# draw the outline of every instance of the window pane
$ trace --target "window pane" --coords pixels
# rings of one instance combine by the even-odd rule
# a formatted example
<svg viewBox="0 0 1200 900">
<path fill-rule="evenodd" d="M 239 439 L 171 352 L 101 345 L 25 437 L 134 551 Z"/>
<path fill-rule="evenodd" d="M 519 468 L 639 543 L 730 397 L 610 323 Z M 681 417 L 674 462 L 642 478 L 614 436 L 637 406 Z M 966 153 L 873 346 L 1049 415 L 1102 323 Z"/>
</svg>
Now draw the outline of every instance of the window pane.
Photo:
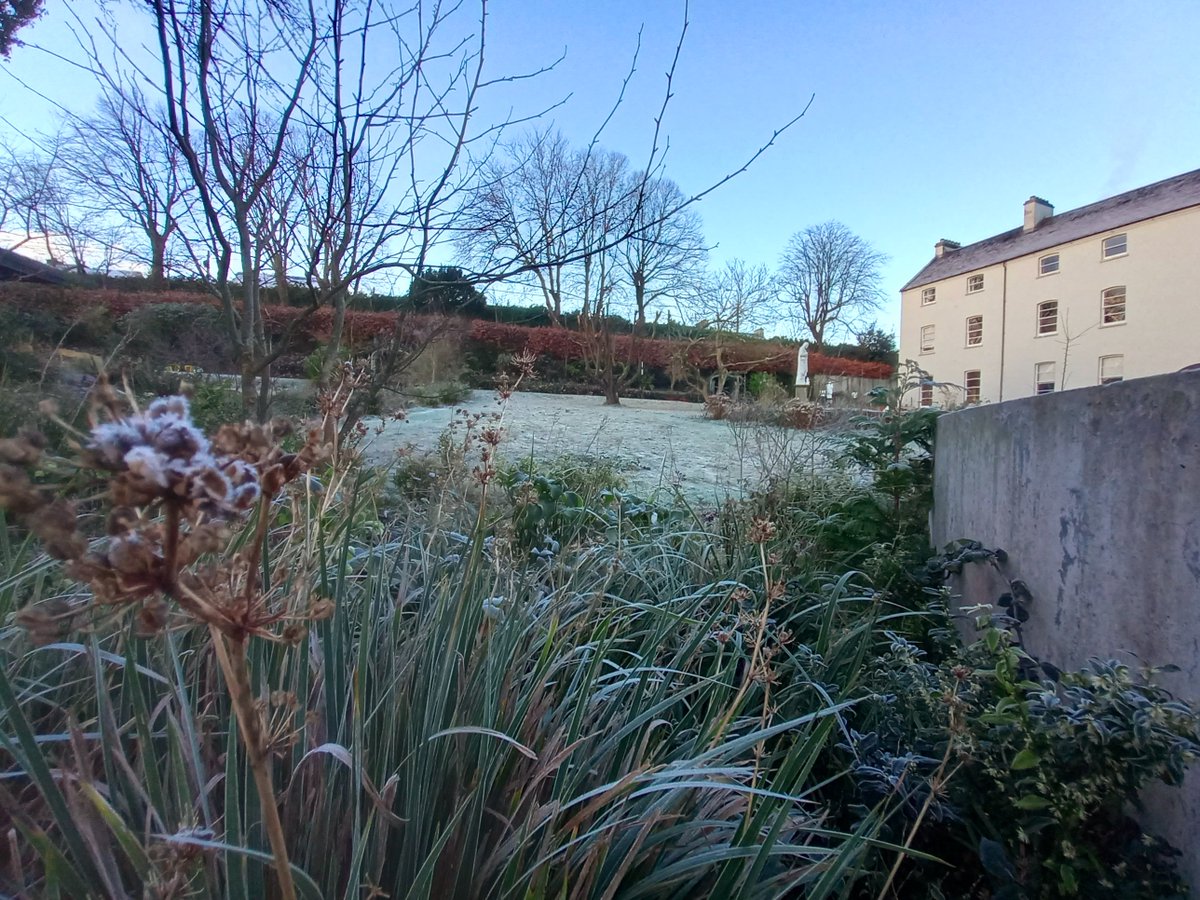
<svg viewBox="0 0 1200 900">
<path fill-rule="evenodd" d="M 1053 361 L 1036 363 L 1035 374 L 1035 389 L 1037 394 L 1044 394 L 1053 392 L 1055 389 L 1055 364 Z"/>
<path fill-rule="evenodd" d="M 983 316 L 972 316 L 967 318 L 966 323 L 966 342 L 967 346 L 976 346 L 982 344 L 983 334 Z"/>
<path fill-rule="evenodd" d="M 1126 321 L 1126 295 L 1124 285 L 1104 290 L 1102 297 L 1102 323 L 1106 325 L 1119 323 Z"/>
<path fill-rule="evenodd" d="M 1119 382 L 1123 380 L 1123 355 L 1113 355 L 1100 358 L 1100 365 L 1099 380 L 1101 384 L 1107 384 Z"/>
<path fill-rule="evenodd" d="M 1103 242 L 1103 256 L 1108 257 L 1122 254 L 1127 251 L 1127 244 L 1126 235 L 1122 234 L 1111 237 L 1107 239 Z"/>
<path fill-rule="evenodd" d="M 980 370 L 972 370 L 964 373 L 965 398 L 967 403 L 979 403 L 981 395 L 981 374 Z"/>
<path fill-rule="evenodd" d="M 1048 334 L 1053 334 L 1057 332 L 1058 305 L 1058 301 L 1055 300 L 1051 301 L 1046 301 L 1038 305 L 1037 334 L 1041 335 Z"/>
<path fill-rule="evenodd" d="M 933 387 L 932 383 L 926 382 L 921 384 L 920 393 L 920 404 L 925 407 L 932 406 L 933 400 Z"/>
<path fill-rule="evenodd" d="M 922 291 L 922 304 L 927 305 L 935 302 L 936 298 L 936 288 L 927 288 Z"/>
<path fill-rule="evenodd" d="M 934 347 L 935 330 L 934 326 L 930 325 L 922 327 L 920 335 L 920 346 L 922 352 L 928 352 L 933 351 Z"/>
<path fill-rule="evenodd" d="M 1040 274 L 1046 275 L 1056 273 L 1059 269 L 1059 258 L 1058 254 L 1053 254 L 1041 258 L 1040 263 Z"/>
</svg>

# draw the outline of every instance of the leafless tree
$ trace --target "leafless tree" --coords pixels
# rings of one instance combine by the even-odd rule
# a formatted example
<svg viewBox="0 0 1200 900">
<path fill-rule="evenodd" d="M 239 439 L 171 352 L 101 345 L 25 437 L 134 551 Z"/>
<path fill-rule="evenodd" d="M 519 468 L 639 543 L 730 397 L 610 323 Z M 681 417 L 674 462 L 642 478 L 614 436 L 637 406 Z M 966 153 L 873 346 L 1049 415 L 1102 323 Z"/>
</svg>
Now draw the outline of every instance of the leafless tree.
<svg viewBox="0 0 1200 900">
<path fill-rule="evenodd" d="M 105 92 L 94 116 L 69 120 L 64 136 L 63 168 L 77 189 L 73 203 L 136 234 L 145 251 L 137 255 L 148 265 L 149 281 L 156 286 L 164 283 L 172 254 L 170 250 L 195 193 L 195 186 L 185 170 L 182 153 L 166 127 L 165 113 L 153 110 L 138 89 L 132 88 L 122 92 Z"/>
<path fill-rule="evenodd" d="M 100 214 L 77 202 L 81 188 L 72 178 L 66 160 L 70 153 L 62 134 L 39 139 L 34 147 L 0 156 L 0 227 L 10 233 L 9 248 L 43 256 L 49 264 L 81 273 L 93 267 L 104 272 L 112 265 L 117 245 L 116 236 Z"/>
<path fill-rule="evenodd" d="M 605 405 L 620 405 L 620 389 L 627 380 L 636 356 L 636 334 L 629 359 L 618 359 L 616 337 L 613 327 L 613 309 L 621 276 L 621 250 L 630 233 L 636 213 L 640 185 L 629 177 L 627 159 L 622 155 L 593 147 L 576 155 L 580 181 L 576 194 L 575 214 L 582 257 L 575 268 L 580 306 L 578 321 L 586 361 L 603 392 Z"/>
<path fill-rule="evenodd" d="M 621 256 L 624 275 L 633 293 L 635 328 L 644 330 L 647 320 L 647 308 L 661 299 L 681 295 L 695 282 L 707 257 L 699 216 L 686 204 L 686 198 L 677 184 L 665 177 L 649 178 L 638 174 L 634 179 L 642 188 L 639 202 L 634 204 L 630 236 L 623 246 Z"/>
<path fill-rule="evenodd" d="M 766 266 L 749 264 L 739 259 L 731 259 L 718 270 L 709 274 L 685 294 L 679 305 L 684 320 L 706 330 L 709 334 L 692 342 L 711 342 L 716 372 L 716 393 L 725 392 L 730 375 L 727 355 L 730 346 L 747 330 L 763 327 L 777 316 L 773 278 Z"/>
<path fill-rule="evenodd" d="M 840 223 L 831 221 L 802 230 L 792 236 L 782 257 L 779 274 L 780 291 L 797 325 L 810 336 L 818 349 L 823 347 L 830 333 L 838 327 L 850 328 L 865 314 L 881 305 L 880 268 L 888 259 Z"/>
<path fill-rule="evenodd" d="M 583 176 L 588 157 L 572 150 L 563 135 L 551 128 L 529 131 L 505 144 L 502 152 L 488 161 L 482 171 L 482 179 L 467 209 L 460 245 L 483 271 L 523 270 L 523 276 L 536 285 L 552 322 L 561 325 L 569 268 L 585 255 Z"/>
</svg>

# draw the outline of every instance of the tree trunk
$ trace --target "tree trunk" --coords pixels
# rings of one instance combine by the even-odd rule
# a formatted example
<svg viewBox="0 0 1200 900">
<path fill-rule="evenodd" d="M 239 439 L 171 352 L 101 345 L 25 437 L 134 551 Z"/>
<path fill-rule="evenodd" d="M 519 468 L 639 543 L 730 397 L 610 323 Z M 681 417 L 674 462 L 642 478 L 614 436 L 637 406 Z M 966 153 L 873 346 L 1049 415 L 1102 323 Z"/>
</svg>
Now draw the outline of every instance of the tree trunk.
<svg viewBox="0 0 1200 900">
<path fill-rule="evenodd" d="M 325 348 L 318 379 L 318 384 L 321 389 L 327 389 L 330 385 L 333 371 L 339 359 L 340 344 L 343 336 L 346 307 L 346 289 L 340 289 L 331 298 L 332 310 L 331 334 Z"/>
<path fill-rule="evenodd" d="M 148 238 L 151 246 L 151 263 L 148 278 L 149 285 L 154 288 L 161 288 L 165 282 L 165 259 L 167 239 L 166 235 L 149 234 Z"/>
</svg>

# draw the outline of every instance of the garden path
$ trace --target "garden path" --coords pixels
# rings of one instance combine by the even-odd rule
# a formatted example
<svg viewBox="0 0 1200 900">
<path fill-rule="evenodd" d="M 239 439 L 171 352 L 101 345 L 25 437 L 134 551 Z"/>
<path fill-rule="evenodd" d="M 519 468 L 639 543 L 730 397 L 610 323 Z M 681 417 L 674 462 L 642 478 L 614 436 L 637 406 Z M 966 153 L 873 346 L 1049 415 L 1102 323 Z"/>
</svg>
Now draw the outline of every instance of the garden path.
<svg viewBox="0 0 1200 900">
<path fill-rule="evenodd" d="M 580 457 L 602 457 L 616 461 L 631 490 L 644 495 L 676 485 L 691 500 L 702 503 L 717 502 L 756 486 L 767 474 L 826 467 L 837 440 L 830 432 L 806 432 L 763 425 L 737 424 L 703 418 L 703 404 L 661 400 L 623 399 L 620 407 L 605 407 L 600 397 L 519 392 L 510 399 L 503 422 L 505 438 L 499 455 L 510 462 L 531 456 L 542 461 L 568 454 Z M 439 437 L 453 422 L 458 408 L 474 413 L 488 413 L 500 410 L 494 391 L 474 391 L 466 402 L 456 407 L 411 409 L 403 422 L 383 421 L 382 433 L 376 434 L 380 419 L 365 420 L 372 431 L 363 443 L 366 461 L 384 466 L 395 459 L 396 451 L 408 447 L 424 452 L 435 448 Z"/>
</svg>

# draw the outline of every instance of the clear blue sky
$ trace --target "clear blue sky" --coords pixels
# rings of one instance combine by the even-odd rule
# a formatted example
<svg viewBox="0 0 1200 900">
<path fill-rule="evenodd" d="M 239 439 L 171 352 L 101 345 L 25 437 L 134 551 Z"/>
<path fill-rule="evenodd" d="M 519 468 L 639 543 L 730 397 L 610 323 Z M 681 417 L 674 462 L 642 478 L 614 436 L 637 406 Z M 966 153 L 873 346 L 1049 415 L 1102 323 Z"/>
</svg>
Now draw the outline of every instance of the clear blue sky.
<svg viewBox="0 0 1200 900">
<path fill-rule="evenodd" d="M 931 258 L 933 243 L 942 236 L 968 243 L 1018 225 L 1023 201 L 1031 194 L 1043 195 L 1061 211 L 1200 166 L 1200 4 L 1195 0 L 966 3 L 866 2 L 815 3 L 792 0 L 692 0 L 688 31 L 664 128 L 671 142 L 666 172 L 688 192 L 699 191 L 739 165 L 815 94 L 811 110 L 753 168 L 698 205 L 715 263 L 734 256 L 773 267 L 790 234 L 809 225 L 837 218 L 892 258 L 884 273 L 889 302 L 880 324 L 898 327 L 899 287 Z M 505 97 L 525 112 L 570 94 L 572 99 L 552 116 L 569 139 L 584 144 L 607 115 L 631 60 L 639 27 L 643 46 L 637 72 L 623 106 L 600 140 L 637 163 L 646 156 L 684 6 L 671 0 L 492 0 L 488 56 L 493 75 L 535 68 L 567 53 L 553 73 L 510 89 Z M 5 70 L 68 105 L 90 102 L 79 77 L 30 47 L 0 65 L 0 115 L 26 129 L 53 125 L 45 103 L 27 93 Z M 68 54 L 74 46 L 64 27 L 65 0 L 47 0 L 47 18 L 22 35 L 28 40 Z"/>
</svg>

